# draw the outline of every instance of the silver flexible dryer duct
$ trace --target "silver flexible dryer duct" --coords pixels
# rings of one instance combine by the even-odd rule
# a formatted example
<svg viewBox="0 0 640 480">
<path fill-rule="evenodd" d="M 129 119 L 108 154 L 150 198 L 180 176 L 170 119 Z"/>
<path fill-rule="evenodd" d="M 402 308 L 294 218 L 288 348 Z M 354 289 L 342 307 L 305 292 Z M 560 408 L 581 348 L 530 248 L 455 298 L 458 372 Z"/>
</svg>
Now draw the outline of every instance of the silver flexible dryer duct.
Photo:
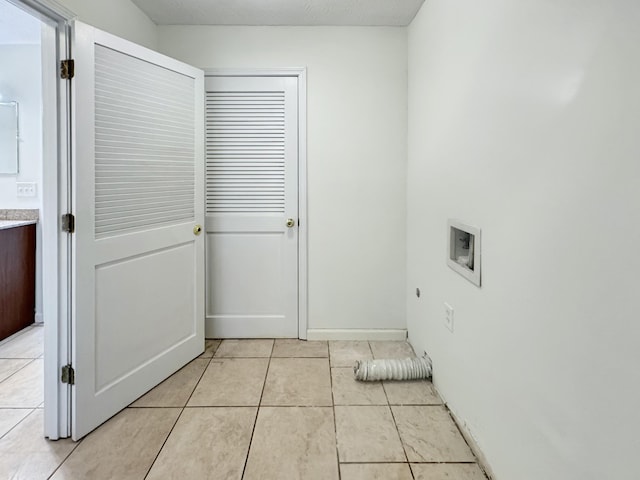
<svg viewBox="0 0 640 480">
<path fill-rule="evenodd" d="M 354 372 L 356 380 L 363 381 L 397 380 L 405 380 L 426 379 L 432 377 L 432 363 L 430 357 L 426 356 L 421 358 L 389 359 L 381 359 L 360 361 L 356 361 L 354 368 Z"/>
</svg>

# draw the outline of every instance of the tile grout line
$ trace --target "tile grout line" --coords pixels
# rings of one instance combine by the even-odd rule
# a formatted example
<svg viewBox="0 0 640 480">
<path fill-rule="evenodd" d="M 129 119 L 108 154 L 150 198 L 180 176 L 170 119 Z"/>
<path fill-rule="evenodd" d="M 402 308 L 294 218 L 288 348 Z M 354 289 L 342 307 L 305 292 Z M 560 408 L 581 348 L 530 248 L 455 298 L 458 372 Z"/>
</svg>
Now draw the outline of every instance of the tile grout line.
<svg viewBox="0 0 640 480">
<path fill-rule="evenodd" d="M 47 479 L 51 479 L 62 466 L 76 450 L 84 440 L 84 438 L 83 438 L 76 442 L 74 440 L 74 446 L 69 453 L 65 457 L 58 465 L 54 470 L 47 478 Z"/>
<path fill-rule="evenodd" d="M 0 360 L 35 360 L 40 359 L 43 357 L 43 353 L 35 357 L 31 356 L 24 356 L 4 357 L 0 356 Z"/>
<path fill-rule="evenodd" d="M 15 375 L 23 370 L 28 366 L 35 362 L 35 361 L 39 359 L 40 358 L 23 358 L 19 359 L 0 359 L 1 360 L 31 360 L 2 380 L 0 382 L 0 387 L 1 389 L 3 383 L 11 378 Z M 6 407 L 0 407 L 1 408 L 8 408 Z"/>
<path fill-rule="evenodd" d="M 406 449 L 405 444 L 400 433 L 392 406 L 385 388 L 384 381 L 380 381 L 387 400 L 387 406 L 391 414 L 394 425 L 406 460 L 406 464 L 409 468 L 411 475 L 412 479 L 416 479 L 413 470 L 409 461 Z M 372 353 L 373 358 L 373 350 L 369 341 L 369 346 Z"/>
<path fill-rule="evenodd" d="M 206 371 L 213 362 L 214 356 L 218 349 L 221 344 L 221 341 L 216 348 L 212 353 L 212 356 L 208 358 L 208 362 L 207 364 L 195 385 L 185 404 L 183 408 L 186 408 L 194 393 L 202 379 L 203 378 Z M 192 361 L 196 360 L 201 357 L 197 357 L 196 359 L 192 360 Z"/>
<path fill-rule="evenodd" d="M 0 440 L 4 438 L 19 425 L 23 422 L 31 415 L 37 410 L 37 408 L 29 409 L 30 410 L 32 410 L 20 420 L 12 427 L 6 432 L 2 435 L 0 436 Z M 23 410 L 27 410 L 27 408 L 19 408 L 17 409 Z"/>
<path fill-rule="evenodd" d="M 264 391 L 266 387 L 266 383 L 268 376 L 272 358 L 273 352 L 275 348 L 275 338 L 271 341 L 273 341 L 265 374 L 262 388 L 260 397 L 256 411 L 254 419 L 253 426 L 249 443 L 246 454 L 241 476 L 241 480 L 244 479 L 245 474 L 248 463 L 249 456 L 254 437 L 258 416 L 261 408 Z"/>
<path fill-rule="evenodd" d="M 13 406 L 4 406 L 0 407 L 0 411 L 7 410 L 34 410 L 41 409 L 44 407 L 40 407 L 41 403 L 38 406 L 34 407 L 29 407 L 23 406 L 25 407 Z"/>
<path fill-rule="evenodd" d="M 176 426 L 184 411 L 184 406 L 180 411 L 163 442 L 150 465 L 147 470 L 143 478 L 146 479 L 157 460 L 168 439 Z M 175 408 L 173 407 L 164 407 L 167 408 Z"/>
<path fill-rule="evenodd" d="M 41 359 L 42 353 L 38 356 L 10 357 L 1 357 L 0 360 L 16 361 L 17 360 L 27 361 L 26 363 L 0 381 L 0 389 L 13 378 L 25 369 L 33 364 L 37 360 Z M 17 427 L 28 418 L 37 410 L 43 402 L 41 402 L 34 407 L 22 406 L 12 406 L 8 405 L 0 407 L 0 410 L 30 410 L 30 412 L 21 419 L 14 425 L 1 435 L 0 434 L 0 439 L 4 438 Z M 0 350 L 3 350 L 22 341 L 25 336 L 34 330 L 34 326 L 30 325 L 0 342 Z M 39 344 L 42 344 L 42 338 Z"/>
<path fill-rule="evenodd" d="M 404 465 L 410 464 L 429 465 L 476 465 L 476 462 L 466 461 L 418 461 L 414 462 L 394 461 L 346 461 L 341 464 L 350 465 L 366 465 L 370 464 L 383 465 L 387 464 Z"/>
<path fill-rule="evenodd" d="M 335 407 L 336 407 L 334 394 L 333 383 L 333 379 L 331 361 L 331 353 L 330 344 L 327 340 L 328 356 L 330 384 L 332 400 L 332 409 L 334 420 L 334 432 L 336 443 L 336 457 L 338 472 L 338 480 L 341 480 L 341 476 L 340 459 L 338 445 L 337 422 Z"/>
<path fill-rule="evenodd" d="M 43 335 L 44 329 L 40 335 L 40 340 L 36 339 L 36 345 L 41 353 L 29 356 L 11 357 L 7 356 L 5 357 L 0 353 L 0 360 L 28 361 L 16 370 L 11 373 L 0 381 L 0 390 L 5 386 L 5 382 L 8 382 L 29 367 L 34 364 L 36 360 L 41 360 L 44 353 L 43 346 Z M 26 338 L 27 344 L 27 351 L 35 349 L 34 345 L 28 346 L 32 339 L 27 338 L 38 326 L 30 325 L 5 339 L 0 342 L 0 352 L 5 352 L 7 348 L 11 348 L 12 345 L 18 345 Z M 36 410 L 38 409 L 43 402 L 41 402 L 34 407 L 20 406 L 2 406 L 0 409 L 14 409 L 23 410 L 28 409 L 32 411 L 2 435 L 0 437 L 3 438 Z M 38 335 L 36 333 L 32 338 Z"/>
<path fill-rule="evenodd" d="M 208 358 L 208 362 L 194 386 L 192 391 L 186 401 L 184 405 L 180 410 L 180 412 L 155 456 L 143 478 L 146 479 L 150 473 L 165 445 L 172 433 L 185 410 L 188 403 L 192 396 L 203 377 L 207 369 L 212 362 L 213 357 L 217 348 L 213 353 L 212 351 L 212 356 Z M 154 407 L 157 408 L 174 408 L 172 407 Z M 201 357 L 196 357 L 192 362 L 200 358 Z M 132 408 L 131 406 L 126 408 Z M 137 407 L 140 408 L 145 408 L 143 407 Z"/>
</svg>

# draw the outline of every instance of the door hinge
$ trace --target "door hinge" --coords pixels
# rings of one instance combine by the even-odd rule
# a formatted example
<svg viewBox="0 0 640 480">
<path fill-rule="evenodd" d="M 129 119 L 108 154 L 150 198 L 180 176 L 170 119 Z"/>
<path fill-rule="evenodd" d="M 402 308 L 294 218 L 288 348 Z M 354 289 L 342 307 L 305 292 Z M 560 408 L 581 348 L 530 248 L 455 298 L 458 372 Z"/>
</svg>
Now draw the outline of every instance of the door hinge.
<svg viewBox="0 0 640 480">
<path fill-rule="evenodd" d="M 61 61 L 60 66 L 60 74 L 62 79 L 71 79 L 74 77 L 75 69 L 75 63 L 73 59 L 67 59 Z"/>
<path fill-rule="evenodd" d="M 75 372 L 73 368 L 70 364 L 66 365 L 62 367 L 61 381 L 66 384 L 73 385 L 75 384 Z"/>
<path fill-rule="evenodd" d="M 74 233 L 75 229 L 75 217 L 72 213 L 67 213 L 62 216 L 62 231 L 65 232 L 70 233 Z"/>
</svg>

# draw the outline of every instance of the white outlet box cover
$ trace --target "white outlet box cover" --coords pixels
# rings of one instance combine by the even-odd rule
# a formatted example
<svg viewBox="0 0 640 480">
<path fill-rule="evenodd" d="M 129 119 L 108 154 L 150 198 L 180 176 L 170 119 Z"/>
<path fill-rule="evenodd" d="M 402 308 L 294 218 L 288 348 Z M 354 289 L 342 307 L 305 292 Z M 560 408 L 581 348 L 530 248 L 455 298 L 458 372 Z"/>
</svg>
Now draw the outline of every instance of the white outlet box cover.
<svg viewBox="0 0 640 480">
<path fill-rule="evenodd" d="M 444 307 L 445 305 L 445 325 L 452 333 L 453 331 L 454 325 L 454 311 L 452 306 L 445 302 Z"/>
<path fill-rule="evenodd" d="M 32 182 L 16 182 L 17 192 L 17 197 L 37 197 L 36 183 Z"/>
</svg>

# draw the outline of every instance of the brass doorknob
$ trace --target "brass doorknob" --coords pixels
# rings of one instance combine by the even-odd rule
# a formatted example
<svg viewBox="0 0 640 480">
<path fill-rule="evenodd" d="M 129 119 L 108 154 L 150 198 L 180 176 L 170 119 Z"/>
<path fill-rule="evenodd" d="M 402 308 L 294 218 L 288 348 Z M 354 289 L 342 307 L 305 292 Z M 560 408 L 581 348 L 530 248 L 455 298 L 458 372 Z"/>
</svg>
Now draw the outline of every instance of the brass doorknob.
<svg viewBox="0 0 640 480">
<path fill-rule="evenodd" d="M 292 218 L 288 218 L 286 222 L 286 226 L 289 228 L 290 228 L 294 227 L 295 223 L 294 219 Z"/>
<path fill-rule="evenodd" d="M 202 229 L 201 225 L 198 224 L 194 226 L 193 231 L 194 235 L 199 236 L 202 230 Z"/>
</svg>

